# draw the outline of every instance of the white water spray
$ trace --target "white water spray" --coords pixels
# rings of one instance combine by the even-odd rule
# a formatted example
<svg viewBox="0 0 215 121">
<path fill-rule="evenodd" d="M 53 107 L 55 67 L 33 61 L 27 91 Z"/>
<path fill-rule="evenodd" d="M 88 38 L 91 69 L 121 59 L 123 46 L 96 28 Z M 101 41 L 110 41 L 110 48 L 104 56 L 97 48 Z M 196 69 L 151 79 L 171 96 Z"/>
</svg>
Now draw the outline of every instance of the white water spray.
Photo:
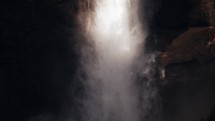
<svg viewBox="0 0 215 121">
<path fill-rule="evenodd" d="M 135 60 L 139 54 L 140 50 L 140 45 L 142 48 L 146 34 L 143 30 L 142 25 L 139 19 L 138 11 L 138 7 L 139 3 L 138 0 L 97 0 L 96 3 L 95 13 L 93 15 L 86 26 L 87 31 L 92 38 L 93 42 L 95 46 L 97 57 L 95 62 L 89 62 L 84 64 L 88 77 L 86 82 L 87 94 L 87 98 L 84 103 L 84 121 L 140 121 L 139 107 L 138 88 L 135 83 L 135 79 L 134 75 L 132 71 L 134 64 Z M 85 56 L 84 59 L 88 59 Z"/>
</svg>

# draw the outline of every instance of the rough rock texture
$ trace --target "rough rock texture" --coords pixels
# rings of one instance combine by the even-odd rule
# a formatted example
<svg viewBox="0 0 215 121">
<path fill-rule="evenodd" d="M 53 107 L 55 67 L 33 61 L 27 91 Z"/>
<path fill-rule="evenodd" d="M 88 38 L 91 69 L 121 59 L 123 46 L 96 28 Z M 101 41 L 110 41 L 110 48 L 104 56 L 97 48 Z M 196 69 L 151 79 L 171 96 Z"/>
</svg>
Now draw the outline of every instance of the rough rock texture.
<svg viewBox="0 0 215 121">
<path fill-rule="evenodd" d="M 166 52 L 163 52 L 161 55 L 161 62 L 163 65 L 167 65 L 173 63 L 181 63 L 189 61 L 196 59 L 201 62 L 212 59 L 215 55 L 215 36 L 214 38 L 215 32 L 215 27 L 199 27 L 194 28 L 191 28 L 178 36 L 177 38 L 173 40 L 173 41 L 167 48 Z"/>
<path fill-rule="evenodd" d="M 214 114 L 210 113 L 213 108 L 215 104 L 215 70 L 214 72 L 215 64 L 215 29 L 214 25 L 215 21 L 215 0 L 188 0 L 186 1 L 180 1 L 181 5 L 178 9 L 174 6 L 175 4 L 173 3 L 167 6 L 163 5 L 163 9 L 165 9 L 160 11 L 165 15 L 158 18 L 156 36 L 157 42 L 155 45 L 158 51 L 161 51 L 161 55 L 159 56 L 160 66 L 160 82 L 162 86 L 161 93 L 163 100 L 163 121 L 198 121 L 206 119 L 209 120 L 213 119 L 208 116 L 213 117 Z M 181 14 L 176 14 L 177 11 L 181 11 Z M 182 6 L 185 6 L 185 10 L 183 11 Z M 167 2 L 169 0 L 162 0 Z M 172 6 L 169 9 L 168 6 Z M 175 13 L 177 17 L 174 17 Z"/>
</svg>

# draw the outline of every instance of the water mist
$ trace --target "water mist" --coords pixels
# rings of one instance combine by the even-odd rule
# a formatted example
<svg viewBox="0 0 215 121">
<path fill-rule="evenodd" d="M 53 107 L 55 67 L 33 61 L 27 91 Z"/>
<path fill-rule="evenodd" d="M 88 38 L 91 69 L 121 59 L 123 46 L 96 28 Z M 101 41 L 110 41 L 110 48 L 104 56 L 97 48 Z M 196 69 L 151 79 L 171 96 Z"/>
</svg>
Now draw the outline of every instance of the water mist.
<svg viewBox="0 0 215 121">
<path fill-rule="evenodd" d="M 83 103 L 83 107 L 82 111 L 83 115 L 82 117 L 84 121 L 140 121 L 143 110 L 144 106 L 149 104 L 141 104 L 144 103 L 148 103 L 148 99 L 141 100 L 142 91 L 137 83 L 136 78 L 137 73 L 141 73 L 145 71 L 148 71 L 150 67 L 144 69 L 140 69 L 148 63 L 143 64 L 140 60 L 137 61 L 141 54 L 143 54 L 143 50 L 144 40 L 147 34 L 144 28 L 144 23 L 141 22 L 138 14 L 139 10 L 139 4 L 140 4 L 138 0 L 96 0 L 94 4 L 95 10 L 90 12 L 86 20 L 87 20 L 85 27 L 87 35 L 90 39 L 95 51 L 93 54 L 88 52 L 87 48 L 83 48 L 83 54 L 82 54 L 84 70 L 85 70 L 87 76 L 84 82 L 86 91 L 86 96 Z M 137 67 L 139 66 L 141 67 L 137 70 L 133 67 Z M 89 58 L 93 58 L 92 60 Z"/>
</svg>

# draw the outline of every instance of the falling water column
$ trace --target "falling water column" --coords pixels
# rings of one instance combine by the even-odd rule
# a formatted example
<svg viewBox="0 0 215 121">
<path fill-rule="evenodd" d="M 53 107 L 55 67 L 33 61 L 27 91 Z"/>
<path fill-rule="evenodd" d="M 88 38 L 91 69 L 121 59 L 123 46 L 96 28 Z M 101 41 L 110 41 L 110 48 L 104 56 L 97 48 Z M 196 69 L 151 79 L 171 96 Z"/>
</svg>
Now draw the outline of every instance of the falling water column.
<svg viewBox="0 0 215 121">
<path fill-rule="evenodd" d="M 92 37 L 95 44 L 95 49 L 97 54 L 97 58 L 95 62 L 91 63 L 85 64 L 86 70 L 88 74 L 87 87 L 87 98 L 85 104 L 85 117 L 84 115 L 86 121 L 139 121 L 138 94 L 137 88 L 133 75 L 132 68 L 139 51 L 139 47 L 143 42 L 145 36 L 141 28 L 141 24 L 138 17 L 138 0 L 132 0 L 132 2 L 129 0 L 99 0 L 95 2 L 96 8 L 93 18 L 87 27 L 88 31 Z"/>
</svg>

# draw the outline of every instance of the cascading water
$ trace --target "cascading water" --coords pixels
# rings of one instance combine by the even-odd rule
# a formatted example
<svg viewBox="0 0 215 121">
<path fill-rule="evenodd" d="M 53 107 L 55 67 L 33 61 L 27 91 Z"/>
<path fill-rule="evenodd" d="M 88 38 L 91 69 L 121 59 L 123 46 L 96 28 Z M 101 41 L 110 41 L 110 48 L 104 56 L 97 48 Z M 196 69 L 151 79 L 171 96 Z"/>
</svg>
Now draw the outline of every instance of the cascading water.
<svg viewBox="0 0 215 121">
<path fill-rule="evenodd" d="M 138 57 L 143 46 L 146 33 L 143 29 L 143 25 L 140 21 L 138 13 L 139 0 L 96 0 L 95 3 L 95 11 L 91 13 L 87 23 L 86 28 L 87 32 L 93 41 L 95 48 L 96 58 L 93 62 L 89 61 L 83 64 L 85 70 L 87 74 L 87 80 L 83 83 L 85 83 L 87 96 L 84 102 L 83 115 L 84 121 L 140 121 L 140 114 L 142 106 L 140 106 L 140 97 L 139 93 L 138 86 L 135 82 L 135 71 L 133 71 L 135 63 L 136 58 Z M 83 56 L 83 59 L 87 60 L 90 54 L 87 56 Z"/>
</svg>

